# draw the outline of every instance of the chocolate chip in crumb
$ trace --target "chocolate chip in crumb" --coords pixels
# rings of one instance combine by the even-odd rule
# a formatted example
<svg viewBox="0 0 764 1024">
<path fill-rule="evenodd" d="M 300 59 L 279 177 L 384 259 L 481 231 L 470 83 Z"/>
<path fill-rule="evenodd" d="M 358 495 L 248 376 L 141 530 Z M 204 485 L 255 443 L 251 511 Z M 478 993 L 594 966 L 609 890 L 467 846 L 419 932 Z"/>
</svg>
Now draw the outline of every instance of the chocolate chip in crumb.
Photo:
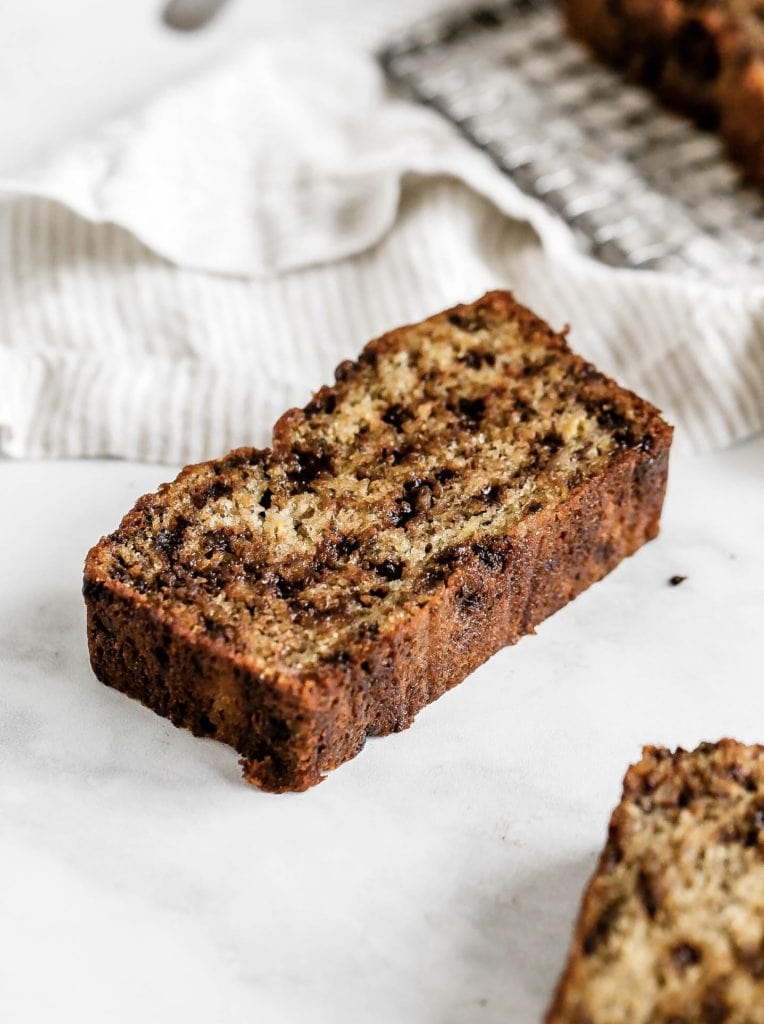
<svg viewBox="0 0 764 1024">
<path fill-rule="evenodd" d="M 320 413 L 331 415 L 334 411 L 336 407 L 336 395 L 331 391 L 327 390 L 323 395 L 320 391 L 304 408 L 304 413 L 307 418 L 312 417 Z"/>
<path fill-rule="evenodd" d="M 436 470 L 434 475 L 437 482 L 441 485 L 451 480 L 457 475 L 456 470 L 446 467 Z"/>
<path fill-rule="evenodd" d="M 471 314 L 467 314 L 453 313 L 448 316 L 448 322 L 454 326 L 469 333 L 474 333 L 485 328 L 486 324 L 482 317 L 474 310 Z"/>
<path fill-rule="evenodd" d="M 583 939 L 582 948 L 585 956 L 591 956 L 606 943 L 620 912 L 622 903 L 622 899 L 616 899 L 605 907 Z"/>
<path fill-rule="evenodd" d="M 486 408 L 485 399 L 481 397 L 473 398 L 468 398 L 460 397 L 454 410 L 461 419 L 467 424 L 472 427 L 478 426 L 485 414 Z"/>
<path fill-rule="evenodd" d="M 494 484 L 487 484 L 480 489 L 479 496 L 480 499 L 487 504 L 494 504 L 499 501 L 501 494 L 501 489 L 500 485 Z"/>
<path fill-rule="evenodd" d="M 688 943 L 680 943 L 671 949 L 671 958 L 672 964 L 678 973 L 682 973 L 689 967 L 699 963 L 701 959 L 701 953 L 696 947 Z"/>
<path fill-rule="evenodd" d="M 475 543 L 472 548 L 473 553 L 479 558 L 482 563 L 492 570 L 497 571 L 503 570 L 506 565 L 506 559 L 503 552 L 485 543 Z"/>
<path fill-rule="evenodd" d="M 297 463 L 297 469 L 288 474 L 290 480 L 297 488 L 308 488 L 319 475 L 332 470 L 332 459 L 326 452 L 310 450 L 295 450 L 293 454 Z"/>
<path fill-rule="evenodd" d="M 375 566 L 376 572 L 384 578 L 391 581 L 401 579 L 403 574 L 403 564 L 399 562 L 391 560 L 386 560 Z"/>
<path fill-rule="evenodd" d="M 414 414 L 408 409 L 400 403 L 395 403 L 390 405 L 382 415 L 381 419 L 396 430 L 400 431 L 406 421 L 412 419 Z"/>
<path fill-rule="evenodd" d="M 463 364 L 472 369 L 480 369 L 484 366 L 494 367 L 496 360 L 495 354 L 493 352 L 476 349 L 470 349 L 462 355 L 458 357 L 458 362 Z"/>
<path fill-rule="evenodd" d="M 555 431 L 549 432 L 541 438 L 541 445 L 548 449 L 551 454 L 556 454 L 564 445 L 564 441 L 561 435 Z"/>
</svg>

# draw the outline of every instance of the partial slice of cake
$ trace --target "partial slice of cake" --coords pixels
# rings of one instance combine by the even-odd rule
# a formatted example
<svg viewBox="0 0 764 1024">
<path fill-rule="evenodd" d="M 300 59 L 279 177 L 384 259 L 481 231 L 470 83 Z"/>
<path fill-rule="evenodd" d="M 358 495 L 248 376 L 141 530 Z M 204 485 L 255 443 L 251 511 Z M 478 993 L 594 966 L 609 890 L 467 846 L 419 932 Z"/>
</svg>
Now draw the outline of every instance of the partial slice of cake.
<svg viewBox="0 0 764 1024">
<path fill-rule="evenodd" d="M 722 739 L 718 744 L 705 743 L 692 752 L 645 747 L 642 760 L 626 774 L 622 801 L 611 818 L 608 841 L 583 902 L 568 963 L 546 1024 L 764 1024 L 764 748 Z"/>
<path fill-rule="evenodd" d="M 590 47 L 597 56 L 652 88 L 667 104 L 694 117 L 701 125 L 718 129 L 732 155 L 755 182 L 764 187 L 764 8 L 760 0 L 561 0 L 570 33 Z"/>
<path fill-rule="evenodd" d="M 503 645 L 511 644 L 657 534 L 672 433 L 652 406 L 614 384 L 567 348 L 566 340 L 501 291 L 375 340 L 302 410 L 290 410 L 275 426 L 272 450 L 240 449 L 219 460 L 186 468 L 175 481 L 141 500 L 116 531 L 88 554 L 84 584 L 92 665 L 98 677 L 194 732 L 223 740 L 240 751 L 247 779 L 269 790 L 303 789 L 320 781 L 323 773 L 358 753 L 367 737 L 408 727 L 418 710 L 457 683 Z"/>
</svg>

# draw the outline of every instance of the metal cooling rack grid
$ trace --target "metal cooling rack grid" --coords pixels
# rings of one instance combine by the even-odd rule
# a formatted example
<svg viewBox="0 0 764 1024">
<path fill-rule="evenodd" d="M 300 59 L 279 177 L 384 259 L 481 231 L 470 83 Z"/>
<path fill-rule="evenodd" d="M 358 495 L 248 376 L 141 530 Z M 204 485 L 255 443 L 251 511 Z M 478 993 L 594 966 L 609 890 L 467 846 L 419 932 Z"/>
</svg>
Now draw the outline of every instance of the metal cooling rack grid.
<svg viewBox="0 0 764 1024">
<path fill-rule="evenodd" d="M 609 265 L 670 271 L 742 284 L 764 282 L 764 195 L 741 184 L 717 137 L 664 110 L 647 90 L 624 82 L 618 75 L 599 65 L 565 35 L 558 14 L 549 0 L 512 0 L 503 4 L 425 21 L 389 45 L 380 56 L 389 77 L 451 120 L 473 143 L 486 150 L 523 190 L 543 200 L 572 226 L 584 249 Z"/>
</svg>

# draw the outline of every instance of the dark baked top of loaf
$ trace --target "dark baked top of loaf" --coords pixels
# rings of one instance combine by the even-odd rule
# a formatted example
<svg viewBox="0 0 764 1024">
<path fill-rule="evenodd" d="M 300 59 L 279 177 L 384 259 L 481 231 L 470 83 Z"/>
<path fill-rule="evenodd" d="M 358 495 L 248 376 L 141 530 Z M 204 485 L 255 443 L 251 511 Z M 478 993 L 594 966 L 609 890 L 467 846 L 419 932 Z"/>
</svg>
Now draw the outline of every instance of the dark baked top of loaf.
<svg viewBox="0 0 764 1024">
<path fill-rule="evenodd" d="M 642 50 L 645 63 L 643 71 L 654 83 L 661 77 L 663 60 L 670 55 L 687 81 L 695 81 L 700 89 L 716 81 L 724 69 L 736 80 L 740 80 L 752 64 L 764 60 L 764 0 L 635 0 L 606 0 L 606 14 L 623 25 L 622 46 L 626 52 Z M 591 0 L 567 0 L 570 5 L 584 10 Z M 658 41 L 669 47 L 668 52 L 653 49 Z M 764 88 L 764 80 L 759 80 L 759 85 Z"/>
<path fill-rule="evenodd" d="M 89 564 L 89 574 L 132 589 L 193 636 L 202 636 L 246 656 L 262 674 L 304 672 L 319 662 L 343 661 L 352 648 L 390 631 L 416 607 L 427 602 L 463 557 L 478 555 L 490 572 L 504 566 L 508 530 L 523 530 L 534 516 L 553 513 L 561 501 L 627 447 L 651 449 L 656 431 L 668 430 L 651 406 L 618 387 L 569 350 L 564 340 L 505 293 L 499 292 L 370 342 L 357 361 L 339 365 L 334 386 L 322 388 L 304 409 L 288 411 L 275 426 L 272 450 L 240 449 L 219 460 L 186 469 L 177 480 L 140 501 L 114 534 L 99 546 Z"/>
<path fill-rule="evenodd" d="M 599 869 L 586 896 L 569 969 L 548 1021 L 597 1024 L 723 1024 L 757 1024 L 764 1021 L 764 748 L 725 740 L 717 744 L 702 744 L 693 752 L 646 747 L 641 762 L 631 767 L 625 779 L 623 801 L 613 815 L 608 842 Z"/>
</svg>

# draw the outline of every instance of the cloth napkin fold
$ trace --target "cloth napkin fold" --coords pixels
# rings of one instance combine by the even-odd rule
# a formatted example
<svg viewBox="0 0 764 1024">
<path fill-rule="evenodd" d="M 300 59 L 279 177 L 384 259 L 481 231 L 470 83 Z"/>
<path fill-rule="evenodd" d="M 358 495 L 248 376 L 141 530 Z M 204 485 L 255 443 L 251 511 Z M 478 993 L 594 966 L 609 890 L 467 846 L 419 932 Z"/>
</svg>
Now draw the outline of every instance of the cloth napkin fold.
<svg viewBox="0 0 764 1024">
<path fill-rule="evenodd" d="M 306 400 L 339 363 L 375 334 L 495 287 L 508 287 L 557 327 L 572 324 L 571 344 L 606 371 L 655 402 L 678 427 L 678 444 L 701 450 L 723 447 L 764 427 L 764 288 L 734 289 L 646 272 L 612 270 L 580 255 L 569 229 L 542 205 L 527 196 L 432 111 L 390 95 L 372 55 L 314 35 L 270 40 L 251 47 L 215 71 L 165 93 L 150 105 L 73 144 L 49 163 L 0 186 L 0 453 L 17 456 L 111 455 L 175 463 L 210 457 L 238 444 L 267 444 L 271 424 L 287 406 Z"/>
</svg>

